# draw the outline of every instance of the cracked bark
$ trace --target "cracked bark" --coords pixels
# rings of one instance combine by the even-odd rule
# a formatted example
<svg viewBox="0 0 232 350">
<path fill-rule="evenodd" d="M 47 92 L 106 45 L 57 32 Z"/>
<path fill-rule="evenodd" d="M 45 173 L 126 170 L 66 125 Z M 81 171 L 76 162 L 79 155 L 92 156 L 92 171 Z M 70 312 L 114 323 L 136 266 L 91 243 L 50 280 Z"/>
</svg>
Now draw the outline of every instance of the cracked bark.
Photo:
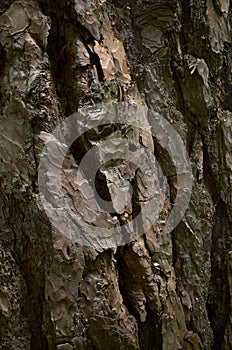
<svg viewBox="0 0 232 350">
<path fill-rule="evenodd" d="M 226 350 L 232 347 L 231 299 L 232 291 L 231 269 L 232 259 L 231 234 L 232 229 L 231 162 L 232 129 L 231 24 L 232 17 L 230 1 L 204 0 L 149 1 L 93 0 L 54 1 L 42 0 L 3 0 L 0 5 L 0 75 L 1 83 L 0 106 L 1 110 L 0 173 L 0 225 L 1 229 L 0 254 L 0 349 L 57 349 L 61 350 L 82 349 L 139 349 L 148 350 L 201 349 Z M 91 106 L 100 102 L 139 100 L 148 107 L 160 113 L 181 135 L 191 160 L 194 179 L 191 201 L 183 219 L 171 234 L 164 234 L 162 223 L 170 212 L 177 190 L 175 166 L 163 144 L 158 140 L 139 135 L 135 127 L 132 131 L 119 125 L 109 126 L 83 134 L 72 146 L 66 161 L 67 170 L 76 169 L 82 158 L 92 146 L 108 135 L 120 133 L 150 149 L 155 155 L 167 179 L 168 191 L 163 210 L 157 223 L 138 239 L 115 250 L 82 246 L 67 239 L 53 227 L 42 208 L 38 193 L 38 168 L 43 142 L 57 124 L 82 107 Z M 142 174 L 133 171 L 133 167 L 119 165 L 98 172 L 97 189 L 105 200 L 113 199 L 115 213 L 106 217 L 96 210 L 90 215 L 92 219 L 110 225 L 116 219 L 119 226 L 139 213 L 143 202 L 148 200 L 150 191 L 145 188 Z M 73 176 L 62 185 L 69 196 L 69 203 L 74 211 L 88 210 L 88 205 L 82 209 L 80 202 L 86 190 Z M 127 208 L 127 216 L 121 211 L 114 187 L 118 179 L 126 187 L 126 175 L 133 188 L 132 204 Z M 88 168 L 82 172 L 88 179 Z"/>
</svg>

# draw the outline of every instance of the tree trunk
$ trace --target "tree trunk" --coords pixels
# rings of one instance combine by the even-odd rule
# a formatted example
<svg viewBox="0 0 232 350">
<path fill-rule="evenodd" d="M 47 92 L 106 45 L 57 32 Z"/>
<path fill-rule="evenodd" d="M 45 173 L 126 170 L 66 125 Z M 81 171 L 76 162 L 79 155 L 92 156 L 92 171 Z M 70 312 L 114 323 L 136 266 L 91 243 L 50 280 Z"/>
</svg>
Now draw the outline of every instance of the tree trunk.
<svg viewBox="0 0 232 350">
<path fill-rule="evenodd" d="M 231 194 L 232 176 L 232 95 L 231 32 L 232 10 L 229 0 L 53 0 L 2 0 L 0 6 L 0 75 L 1 83 L 0 106 L 1 110 L 0 173 L 0 272 L 0 349 L 119 350 L 232 349 L 232 198 Z"/>
</svg>

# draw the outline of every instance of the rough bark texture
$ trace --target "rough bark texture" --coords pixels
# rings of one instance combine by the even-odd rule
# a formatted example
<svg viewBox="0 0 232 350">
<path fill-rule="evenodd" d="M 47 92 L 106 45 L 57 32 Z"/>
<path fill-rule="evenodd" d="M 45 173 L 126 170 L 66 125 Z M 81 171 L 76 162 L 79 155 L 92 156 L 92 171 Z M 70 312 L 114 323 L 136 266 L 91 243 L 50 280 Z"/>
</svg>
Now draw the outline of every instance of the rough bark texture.
<svg viewBox="0 0 232 350">
<path fill-rule="evenodd" d="M 44 350 L 115 349 L 171 350 L 178 349 L 232 349 L 232 198 L 231 194 L 232 176 L 232 93 L 231 34 L 232 8 L 229 0 L 29 0 L 2 0 L 0 6 L 0 75 L 1 83 L 0 106 L 1 110 L 0 173 L 0 349 Z M 44 140 L 59 122 L 82 107 L 104 101 L 128 101 L 139 99 L 151 109 L 158 111 L 181 135 L 191 160 L 194 182 L 191 200 L 182 222 L 168 235 L 162 230 L 162 222 L 170 210 L 176 191 L 175 170 L 163 146 L 156 140 L 139 138 L 135 131 L 131 137 L 153 150 L 168 181 L 169 191 L 160 220 L 145 234 L 131 243 L 116 249 L 96 249 L 80 245 L 65 238 L 50 223 L 41 205 L 38 190 L 38 167 Z M 112 188 L 119 175 L 111 178 L 109 170 L 98 174 L 98 191 L 106 199 L 111 198 L 117 208 Z M 72 145 L 72 154 L 77 164 L 96 139 L 87 133 Z M 84 190 L 75 191 L 75 179 L 63 185 L 70 196 L 70 205 L 78 211 L 79 197 Z M 132 186 L 140 199 L 147 196 L 140 175 L 131 173 Z M 120 210 L 115 210 L 115 217 L 119 224 L 137 213 L 139 203 L 135 200 L 126 217 Z M 91 212 L 93 219 L 108 222 L 100 211 Z M 96 137 L 100 139 L 110 130 L 103 130 Z M 119 164 L 117 168 L 123 175 L 123 170 Z"/>
</svg>

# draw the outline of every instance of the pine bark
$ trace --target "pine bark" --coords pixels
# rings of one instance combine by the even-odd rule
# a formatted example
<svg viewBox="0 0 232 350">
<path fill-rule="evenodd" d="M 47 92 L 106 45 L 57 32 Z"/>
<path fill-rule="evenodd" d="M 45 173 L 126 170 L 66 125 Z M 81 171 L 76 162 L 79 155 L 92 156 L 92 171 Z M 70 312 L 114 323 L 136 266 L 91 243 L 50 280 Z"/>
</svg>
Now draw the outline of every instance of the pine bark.
<svg viewBox="0 0 232 350">
<path fill-rule="evenodd" d="M 227 350 L 232 349 L 232 192 L 232 61 L 231 34 L 232 8 L 229 0 L 53 0 L 3 0 L 0 5 L 0 77 L 1 83 L 0 106 L 1 111 L 0 176 L 0 349 L 43 350 L 91 350 L 135 349 L 146 350 L 202 349 Z M 133 229 L 131 242 L 113 249 L 94 245 L 87 246 L 68 239 L 52 225 L 41 204 L 38 182 L 38 171 L 44 142 L 57 125 L 84 107 L 91 107 L 100 103 L 130 103 L 137 100 L 148 109 L 159 113 L 181 136 L 190 159 L 193 177 L 192 195 L 188 208 L 179 224 L 168 234 L 163 229 L 163 222 L 171 211 L 177 189 L 175 167 L 164 146 L 155 138 L 146 139 L 133 130 L 130 139 L 144 145 L 154 153 L 167 181 L 168 189 L 159 220 L 146 232 L 133 239 Z M 80 136 L 72 145 L 67 163 L 77 169 L 82 158 L 94 145 L 112 131 L 107 128 Z M 97 189 L 103 200 L 115 200 L 108 186 L 109 172 L 97 174 Z M 81 211 L 80 194 L 74 186 L 75 179 L 64 184 L 64 188 L 70 199 L 70 206 L 77 212 Z M 130 180 L 133 190 L 140 199 L 149 196 L 140 175 L 134 173 Z M 120 225 L 141 210 L 134 196 L 128 217 L 116 208 L 114 218 Z M 106 223 L 108 219 L 100 210 L 91 214 L 94 220 Z M 172 149 L 177 158 L 179 150 Z"/>
</svg>

